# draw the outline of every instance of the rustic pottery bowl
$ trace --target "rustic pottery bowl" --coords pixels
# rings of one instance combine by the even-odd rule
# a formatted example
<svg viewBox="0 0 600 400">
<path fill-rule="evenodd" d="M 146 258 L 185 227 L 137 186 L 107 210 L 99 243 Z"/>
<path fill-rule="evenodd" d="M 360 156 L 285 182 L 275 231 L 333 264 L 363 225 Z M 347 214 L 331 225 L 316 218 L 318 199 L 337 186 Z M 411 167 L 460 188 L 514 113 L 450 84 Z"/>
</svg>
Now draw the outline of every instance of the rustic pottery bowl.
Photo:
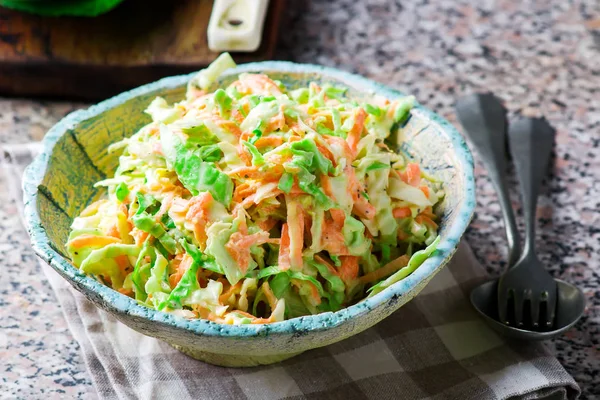
<svg viewBox="0 0 600 400">
<path fill-rule="evenodd" d="M 144 334 L 161 339 L 194 358 L 225 366 L 248 366 L 278 362 L 310 349 L 331 344 L 356 334 L 376 324 L 417 295 L 437 272 L 449 261 L 470 221 L 475 205 L 473 166 L 471 155 L 462 137 L 447 121 L 419 104 L 414 108 L 410 120 L 398 134 L 404 142 L 399 151 L 422 163 L 423 167 L 444 181 L 446 197 L 436 211 L 441 217 L 441 240 L 436 252 L 409 276 L 373 297 L 334 313 L 329 312 L 266 325 L 221 325 L 205 320 L 189 320 L 145 307 L 83 274 L 69 262 L 64 247 L 72 220 L 92 201 L 102 195 L 102 191 L 93 187 L 94 183 L 113 173 L 117 165 L 117 158 L 106 153 L 107 146 L 131 134 L 150 121 L 143 111 L 156 95 L 160 95 L 170 102 L 183 99 L 186 84 L 191 75 L 166 78 L 114 97 L 88 109 L 74 112 L 66 117 L 49 131 L 44 140 L 44 150 L 27 169 L 24 179 L 25 214 L 33 247 L 37 254 L 90 300 L 128 326 Z M 243 65 L 227 72 L 220 82 L 230 83 L 240 72 L 263 72 L 291 87 L 305 85 L 310 81 L 346 86 L 352 96 L 359 97 L 381 95 L 390 99 L 400 97 L 401 93 L 367 79 L 331 68 L 282 62 L 263 62 Z"/>
</svg>

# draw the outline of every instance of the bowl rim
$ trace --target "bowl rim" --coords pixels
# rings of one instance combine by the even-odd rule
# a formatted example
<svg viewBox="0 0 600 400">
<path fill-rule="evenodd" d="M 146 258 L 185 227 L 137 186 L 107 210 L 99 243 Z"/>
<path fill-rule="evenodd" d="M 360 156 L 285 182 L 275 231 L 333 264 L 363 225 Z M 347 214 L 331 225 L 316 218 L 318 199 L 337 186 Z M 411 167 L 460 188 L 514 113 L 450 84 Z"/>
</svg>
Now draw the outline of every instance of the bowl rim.
<svg viewBox="0 0 600 400">
<path fill-rule="evenodd" d="M 195 73 L 167 77 L 125 92 L 85 109 L 72 112 L 50 129 L 43 139 L 43 150 L 25 170 L 23 182 L 25 220 L 34 251 L 44 260 L 79 289 L 83 287 L 99 295 L 106 308 L 118 313 L 141 317 L 150 321 L 186 330 L 198 335 L 238 338 L 246 338 L 273 335 L 284 335 L 310 331 L 326 330 L 336 327 L 389 301 L 408 294 L 437 270 L 454 252 L 473 215 L 475 204 L 475 187 L 472 155 L 464 139 L 454 126 L 437 114 L 418 103 L 413 107 L 425 117 L 439 126 L 440 130 L 447 134 L 454 148 L 457 160 L 462 165 L 465 195 L 454 222 L 440 242 L 435 253 L 411 274 L 372 297 L 338 311 L 295 318 L 269 324 L 225 325 L 202 319 L 190 320 L 140 305 L 133 299 L 119 293 L 82 273 L 53 248 L 42 224 L 37 205 L 38 189 L 49 166 L 50 156 L 54 146 L 61 137 L 80 123 L 134 98 L 157 90 L 173 88 L 186 84 Z M 361 76 L 333 68 L 311 64 L 300 64 L 283 61 L 267 61 L 242 64 L 225 72 L 224 76 L 246 72 L 268 71 L 290 73 L 315 74 L 348 83 L 366 93 L 378 94 L 391 99 L 406 95 L 401 92 Z"/>
</svg>

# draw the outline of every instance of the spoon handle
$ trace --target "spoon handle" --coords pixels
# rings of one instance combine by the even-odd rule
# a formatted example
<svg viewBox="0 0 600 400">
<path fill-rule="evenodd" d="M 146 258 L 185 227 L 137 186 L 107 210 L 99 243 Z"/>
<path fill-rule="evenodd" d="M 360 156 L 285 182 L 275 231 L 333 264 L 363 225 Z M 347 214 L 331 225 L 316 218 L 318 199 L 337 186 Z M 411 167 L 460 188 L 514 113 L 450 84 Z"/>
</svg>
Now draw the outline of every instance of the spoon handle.
<svg viewBox="0 0 600 400">
<path fill-rule="evenodd" d="M 504 220 L 509 253 L 508 258 L 508 268 L 512 267 L 520 257 L 520 240 L 510 199 L 505 178 L 506 170 L 506 110 L 499 100 L 490 93 L 486 94 L 475 94 L 460 98 L 456 105 L 456 111 L 468 137 L 479 153 L 488 171 L 489 176 L 497 192 Z"/>
<path fill-rule="evenodd" d="M 544 118 L 529 118 L 521 117 L 511 121 L 508 132 L 510 149 L 518 178 L 520 183 L 525 224 L 525 238 L 523 258 L 533 256 L 535 252 L 535 231 L 537 199 L 540 187 L 548 167 L 554 143 L 555 131 Z"/>
</svg>

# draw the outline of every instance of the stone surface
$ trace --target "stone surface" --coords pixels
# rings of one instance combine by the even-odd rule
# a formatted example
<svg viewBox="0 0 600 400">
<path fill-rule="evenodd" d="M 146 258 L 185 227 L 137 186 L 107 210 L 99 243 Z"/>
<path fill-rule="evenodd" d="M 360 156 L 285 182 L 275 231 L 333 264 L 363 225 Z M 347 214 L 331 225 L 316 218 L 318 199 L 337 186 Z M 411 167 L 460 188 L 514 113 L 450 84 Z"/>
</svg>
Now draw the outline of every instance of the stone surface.
<svg viewBox="0 0 600 400">
<path fill-rule="evenodd" d="M 391 1 L 314 0 L 310 2 L 288 2 L 290 9 L 282 27 L 278 58 L 333 66 L 363 75 L 415 95 L 420 102 L 456 123 L 453 107 L 455 99 L 466 92 L 490 90 L 503 99 L 510 111 L 531 115 L 545 115 L 558 131 L 557 146 L 551 175 L 539 204 L 538 242 L 541 258 L 555 276 L 579 284 L 589 300 L 586 315 L 571 332 L 547 345 L 582 387 L 585 398 L 600 396 L 600 230 L 597 225 L 600 221 L 600 51 L 600 3 L 594 0 L 550 1 L 511 1 L 439 0 Z M 44 397 L 95 398 L 91 382 L 73 339 L 28 245 L 27 233 L 20 227 L 16 206 L 7 200 L 6 182 L 0 177 L 0 257 L 3 272 L 0 283 L 0 398 L 40 398 Z M 497 274 L 503 266 L 506 250 L 498 202 L 482 165 L 476 167 L 478 191 L 478 208 L 467 237 L 477 256 L 491 274 Z M 83 105 L 73 103 L 8 99 L 0 99 L 0 143 L 24 142 L 41 138 L 47 129 L 69 111 Z M 514 200 L 517 205 L 516 183 L 512 178 Z"/>
</svg>

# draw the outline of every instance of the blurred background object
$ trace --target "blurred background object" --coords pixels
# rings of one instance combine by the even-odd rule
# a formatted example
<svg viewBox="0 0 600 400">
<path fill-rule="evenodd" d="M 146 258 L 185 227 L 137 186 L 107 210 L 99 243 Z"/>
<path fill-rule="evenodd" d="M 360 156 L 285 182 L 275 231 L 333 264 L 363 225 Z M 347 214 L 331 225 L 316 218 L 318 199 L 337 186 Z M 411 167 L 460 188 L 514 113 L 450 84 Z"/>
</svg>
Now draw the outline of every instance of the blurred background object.
<svg viewBox="0 0 600 400">
<path fill-rule="evenodd" d="M 83 18 L 70 16 L 46 17 L 0 7 L 0 95 L 70 98 L 90 100 L 99 100 L 162 77 L 196 71 L 209 64 L 219 53 L 208 48 L 207 33 L 213 2 L 206 0 L 153 1 L 146 0 L 125 0 L 112 10 L 94 18 Z M 283 10 L 284 0 L 270 0 L 268 4 L 260 45 L 254 52 L 234 54 L 236 61 L 245 62 L 272 59 L 275 48 L 280 16 Z M 67 1 L 33 0 L 12 1 L 11 3 L 44 3 L 63 4 Z M 9 0 L 0 0 L 2 5 Z"/>
<path fill-rule="evenodd" d="M 81 16 L 94 17 L 109 11 L 124 0 L 0 0 L 0 6 L 2 6 L 35 14 L 50 16 Z"/>
<path fill-rule="evenodd" d="M 208 45 L 211 51 L 253 51 L 257 50 L 260 44 L 266 11 L 268 6 L 269 0 L 256 0 L 252 1 L 242 0 L 215 0 L 208 27 Z"/>
</svg>

